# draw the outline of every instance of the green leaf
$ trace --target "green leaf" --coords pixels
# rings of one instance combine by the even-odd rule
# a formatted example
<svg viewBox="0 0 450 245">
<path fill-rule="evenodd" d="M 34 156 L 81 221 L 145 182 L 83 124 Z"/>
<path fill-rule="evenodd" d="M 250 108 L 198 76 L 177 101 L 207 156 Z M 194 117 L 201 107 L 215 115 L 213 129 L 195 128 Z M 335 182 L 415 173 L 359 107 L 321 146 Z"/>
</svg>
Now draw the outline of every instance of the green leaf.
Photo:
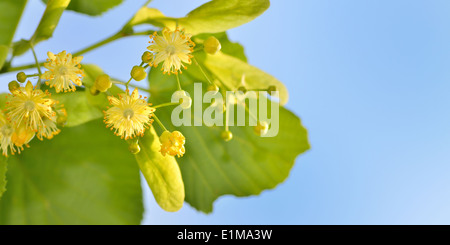
<svg viewBox="0 0 450 245">
<path fill-rule="evenodd" d="M 101 110 L 91 104 L 88 97 L 89 93 L 79 89 L 77 92 L 69 93 L 60 93 L 58 94 L 54 93 L 51 98 L 57 100 L 63 105 L 67 112 L 67 121 L 64 127 L 72 127 L 103 117 L 103 114 Z"/>
<path fill-rule="evenodd" d="M 47 5 L 45 11 L 35 32 L 30 40 L 33 44 L 37 44 L 39 42 L 47 39 L 52 37 L 53 33 L 57 26 L 61 16 L 67 7 L 71 0 L 48 0 Z"/>
<path fill-rule="evenodd" d="M 72 10 L 79 13 L 86 14 L 92 16 L 97 16 L 102 14 L 110 9 L 119 5 L 124 1 L 122 0 L 72 0 L 67 9 Z"/>
<path fill-rule="evenodd" d="M 0 45 L 0 70 L 3 66 L 5 61 L 8 56 L 9 50 L 9 46 L 4 45 Z"/>
<path fill-rule="evenodd" d="M 132 155 L 128 152 L 126 143 L 106 129 L 100 119 L 79 126 L 65 129 L 51 140 L 40 141 L 35 139 L 30 143 L 31 148 L 25 150 L 19 155 L 9 157 L 8 172 L 8 189 L 0 202 L 0 224 L 139 224 L 142 217 L 143 210 L 139 170 Z"/>
<path fill-rule="evenodd" d="M 253 127 L 248 126 L 242 127 L 229 127 L 234 136 L 230 142 L 224 142 L 220 135 L 224 127 L 189 126 L 176 128 L 170 125 L 172 108 L 160 108 L 155 112 L 169 130 L 180 130 L 186 138 L 186 154 L 178 160 L 184 182 L 187 202 L 197 209 L 206 212 L 211 212 L 214 200 L 223 195 L 231 194 L 237 196 L 243 196 L 256 195 L 267 189 L 272 189 L 287 178 L 297 156 L 309 149 L 309 145 L 306 130 L 302 125 L 300 119 L 288 110 L 280 106 L 279 117 L 279 132 L 277 136 L 264 138 L 255 135 Z M 176 77 L 163 75 L 159 68 L 153 68 L 149 74 L 151 101 L 155 105 L 168 102 L 176 88 Z M 183 89 L 189 92 L 193 100 L 193 107 L 199 98 L 194 96 L 193 83 L 201 81 L 205 84 L 205 79 L 200 79 L 200 71 L 194 66 L 190 66 L 180 77 Z M 208 104 L 203 104 L 205 110 Z M 206 84 L 203 87 L 205 93 Z"/>
<path fill-rule="evenodd" d="M 7 182 L 6 178 L 7 166 L 7 162 L 5 157 L 0 157 L 0 201 L 1 199 L 3 194 L 6 190 L 6 186 Z"/>
<path fill-rule="evenodd" d="M 249 22 L 251 21 L 260 15 L 268 8 L 270 4 L 269 0 L 248 0 L 244 1 L 240 0 L 215 0 L 208 2 L 189 13 L 186 17 L 178 18 L 166 17 L 158 10 L 146 7 L 141 8 L 128 24 L 132 26 L 146 23 L 156 26 L 162 27 L 166 26 L 173 29 L 175 28 L 176 24 L 186 29 L 186 32 L 194 35 L 202 33 L 215 33 L 222 32 Z"/>
<path fill-rule="evenodd" d="M 160 153 L 160 149 L 161 145 L 158 136 L 152 126 L 145 134 L 145 136 L 139 139 L 139 144 L 142 150 L 136 155 L 136 159 L 143 174 L 156 200 L 160 207 L 167 211 L 172 212 L 178 211 L 182 207 L 185 197 L 184 186 L 179 167 L 174 157 L 168 155 L 164 156 Z"/>
<path fill-rule="evenodd" d="M 12 41 L 14 37 L 15 32 L 21 17 L 26 4 L 28 0 L 2 0 L 0 3 L 0 8 L 2 12 L 0 16 L 0 69 L 2 68 L 10 50 Z"/>
</svg>

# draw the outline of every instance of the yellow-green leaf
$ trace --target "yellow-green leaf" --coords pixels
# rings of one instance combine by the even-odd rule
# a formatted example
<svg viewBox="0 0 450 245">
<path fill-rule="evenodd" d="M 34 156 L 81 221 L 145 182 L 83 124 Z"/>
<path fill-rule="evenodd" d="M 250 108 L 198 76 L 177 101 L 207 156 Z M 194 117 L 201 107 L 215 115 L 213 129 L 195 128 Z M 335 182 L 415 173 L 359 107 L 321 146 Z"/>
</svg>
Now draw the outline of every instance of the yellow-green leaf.
<svg viewBox="0 0 450 245">
<path fill-rule="evenodd" d="M 164 156 L 159 152 L 160 148 L 160 143 L 159 138 L 152 126 L 145 134 L 145 136 L 139 139 L 139 144 L 142 150 L 136 156 L 137 161 L 142 172 L 156 200 L 160 207 L 167 211 L 172 212 L 178 211 L 183 206 L 184 198 L 185 198 L 184 185 L 179 167 L 174 157 L 168 155 Z"/>
<path fill-rule="evenodd" d="M 186 17 L 180 18 L 165 17 L 159 10 L 153 9 L 146 7 L 141 8 L 130 22 L 129 25 L 132 26 L 145 23 L 161 27 L 166 26 L 173 29 L 177 24 L 186 29 L 186 32 L 194 35 L 202 33 L 213 33 L 222 32 L 249 22 L 251 21 L 260 15 L 268 8 L 270 4 L 269 0 L 248 0 L 244 1 L 240 0 L 213 0 L 205 4 L 190 12 Z"/>
<path fill-rule="evenodd" d="M 48 0 L 45 11 L 35 32 L 30 40 L 34 45 L 41 41 L 52 37 L 54 31 L 59 21 L 62 14 L 67 7 L 71 0 Z"/>
<path fill-rule="evenodd" d="M 67 9 L 72 10 L 79 13 L 86 14 L 92 16 L 97 16 L 122 3 L 124 1 L 122 0 L 72 0 Z"/>
<path fill-rule="evenodd" d="M 53 94 L 52 98 L 59 101 L 59 103 L 63 104 L 67 112 L 67 121 L 64 127 L 72 127 L 103 117 L 103 114 L 101 110 L 91 104 L 88 97 L 88 93 L 80 90 L 76 92 L 70 93 L 65 93 Z"/>
<path fill-rule="evenodd" d="M 252 126 L 241 126 L 229 127 L 234 137 L 230 142 L 222 141 L 221 134 L 225 127 L 189 126 L 175 127 L 171 125 L 171 114 L 173 108 L 166 107 L 158 108 L 157 115 L 170 131 L 177 130 L 183 133 L 186 138 L 186 154 L 178 160 L 185 186 L 187 202 L 197 209 L 208 213 L 213 210 L 213 202 L 220 196 L 229 194 L 237 196 L 243 196 L 256 195 L 267 189 L 272 189 L 287 178 L 297 156 L 309 149 L 307 132 L 298 117 L 283 107 L 279 107 L 279 134 L 274 137 L 260 137 L 255 134 Z M 176 76 L 163 75 L 159 68 L 152 68 L 149 74 L 150 88 L 150 103 L 157 105 L 166 102 L 177 88 Z M 194 106 L 197 100 L 203 100 L 198 96 L 194 97 L 194 82 L 203 82 L 203 93 L 207 92 L 205 80 L 200 79 L 201 73 L 195 66 L 191 66 L 179 76 L 182 86 L 192 97 Z M 203 103 L 203 114 L 208 104 Z M 194 115 L 193 108 L 191 118 L 200 119 Z M 268 118 L 272 118 L 270 112 Z"/>
</svg>

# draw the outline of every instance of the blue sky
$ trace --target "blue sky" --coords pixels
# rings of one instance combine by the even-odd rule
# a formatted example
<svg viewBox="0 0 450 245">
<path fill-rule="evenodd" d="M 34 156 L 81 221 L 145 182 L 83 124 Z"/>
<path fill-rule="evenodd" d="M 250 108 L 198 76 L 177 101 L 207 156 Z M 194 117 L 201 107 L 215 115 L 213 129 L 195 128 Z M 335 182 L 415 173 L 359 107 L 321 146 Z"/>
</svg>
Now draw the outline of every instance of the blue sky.
<svg viewBox="0 0 450 245">
<path fill-rule="evenodd" d="M 250 63 L 266 71 L 285 83 L 292 95 L 287 107 L 301 117 L 310 134 L 311 150 L 299 157 L 288 179 L 274 190 L 266 191 L 257 197 L 238 198 L 226 196 L 216 201 L 213 214 L 206 215 L 196 211 L 187 204 L 177 213 L 165 213 L 156 204 L 148 188 L 144 185 L 146 210 L 143 224 L 449 224 L 450 150 L 450 96 L 450 1 L 429 0 L 366 1 L 354 0 L 287 0 L 272 2 L 269 10 L 253 22 L 229 31 L 230 38 L 244 45 Z M 35 47 L 39 56 L 44 57 L 48 49 L 57 52 L 64 49 L 76 50 L 115 32 L 144 1 L 129 1 L 100 18 L 93 18 L 65 12 L 52 40 Z M 84 62 L 96 63 L 113 76 L 126 80 L 131 66 L 145 49 L 148 39 L 144 37 L 136 37 L 116 42 L 86 55 Z M 37 0 L 30 0 L 16 38 L 32 36 L 44 6 Z M 151 6 L 160 8 L 166 15 L 181 16 L 206 1 L 155 0 Z M 32 60 L 29 54 L 15 60 L 16 64 L 27 63 Z M 1 77 L 4 81 L 13 79 L 13 74 Z"/>
</svg>

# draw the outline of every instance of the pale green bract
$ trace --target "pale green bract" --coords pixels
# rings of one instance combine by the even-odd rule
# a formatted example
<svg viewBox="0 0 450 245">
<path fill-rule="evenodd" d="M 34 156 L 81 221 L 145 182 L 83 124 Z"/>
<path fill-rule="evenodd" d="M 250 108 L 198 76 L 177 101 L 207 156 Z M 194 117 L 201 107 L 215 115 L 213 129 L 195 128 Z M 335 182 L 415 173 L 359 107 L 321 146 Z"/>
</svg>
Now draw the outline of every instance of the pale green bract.
<svg viewBox="0 0 450 245">
<path fill-rule="evenodd" d="M 0 16 L 0 69 L 2 68 L 10 50 L 13 38 L 17 27 L 21 17 L 23 11 L 28 0 L 2 0 L 0 3 L 0 9 L 2 10 L 2 14 Z"/>
<path fill-rule="evenodd" d="M 33 34 L 29 40 L 20 40 L 14 43 L 13 50 L 14 56 L 18 56 L 23 54 L 30 49 L 30 44 L 35 45 L 42 41 L 46 40 L 52 37 L 55 30 L 64 11 L 67 7 L 71 0 L 48 0 L 46 7 L 38 26 Z"/>
<path fill-rule="evenodd" d="M 165 210 L 171 212 L 178 211 L 183 205 L 185 197 L 184 186 L 180 170 L 177 162 L 174 157 L 168 155 L 164 156 L 159 152 L 160 148 L 160 143 L 159 138 L 152 126 L 139 141 L 142 150 L 136 155 L 136 159 L 143 174 L 158 204 Z"/>
</svg>

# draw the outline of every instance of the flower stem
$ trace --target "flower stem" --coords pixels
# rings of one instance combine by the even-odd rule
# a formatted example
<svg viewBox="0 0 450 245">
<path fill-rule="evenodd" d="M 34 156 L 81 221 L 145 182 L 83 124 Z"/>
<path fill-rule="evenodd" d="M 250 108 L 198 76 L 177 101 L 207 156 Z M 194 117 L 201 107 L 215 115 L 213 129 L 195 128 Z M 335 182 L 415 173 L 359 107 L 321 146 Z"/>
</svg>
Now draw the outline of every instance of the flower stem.
<svg viewBox="0 0 450 245">
<path fill-rule="evenodd" d="M 30 48 L 31 49 L 35 60 L 35 64 L 37 68 L 38 72 L 38 77 L 39 75 L 38 79 L 39 79 L 37 84 L 37 88 L 39 88 L 41 84 L 41 80 L 42 72 L 40 68 L 40 63 L 38 61 L 36 53 L 34 49 L 33 43 L 29 42 Z"/>
<path fill-rule="evenodd" d="M 121 31 L 94 44 L 85 48 L 74 53 L 73 56 L 79 56 L 83 54 L 87 53 L 98 48 L 107 44 L 125 37 L 132 36 L 150 35 L 150 34 L 154 32 L 154 30 L 149 30 L 147 31 L 139 32 L 131 34 L 125 34 Z M 36 64 L 34 63 L 32 64 L 28 64 L 16 67 L 11 67 L 5 70 L 2 70 L 0 73 L 7 73 L 21 70 L 25 70 L 29 69 L 34 68 Z M 39 65 L 43 65 L 44 62 L 39 62 Z"/>
<path fill-rule="evenodd" d="M 125 83 L 127 93 L 129 93 L 129 84 L 132 80 L 133 78 L 132 77 L 128 80 L 129 81 Z"/>
<path fill-rule="evenodd" d="M 152 107 L 156 109 L 157 108 L 167 107 L 168 106 L 178 105 L 181 103 L 177 103 L 169 102 L 167 103 L 165 103 L 153 106 Z"/>
<path fill-rule="evenodd" d="M 162 123 L 154 113 L 153 116 L 153 117 L 155 120 L 164 131 L 168 131 Z"/>
<path fill-rule="evenodd" d="M 210 84 L 213 84 L 209 78 L 206 74 L 203 69 L 200 65 L 195 58 L 192 58 L 195 64 L 197 65 L 204 76 Z"/>
<path fill-rule="evenodd" d="M 178 90 L 182 90 L 181 84 L 179 78 L 178 74 L 176 74 L 178 89 Z"/>
<path fill-rule="evenodd" d="M 119 79 L 111 78 L 113 84 L 118 84 L 126 86 L 127 84 L 127 83 L 120 81 Z M 136 88 L 140 89 L 139 90 L 148 92 L 150 91 L 146 88 L 139 86 L 131 84 L 128 84 L 129 87 L 130 86 Z"/>
</svg>

